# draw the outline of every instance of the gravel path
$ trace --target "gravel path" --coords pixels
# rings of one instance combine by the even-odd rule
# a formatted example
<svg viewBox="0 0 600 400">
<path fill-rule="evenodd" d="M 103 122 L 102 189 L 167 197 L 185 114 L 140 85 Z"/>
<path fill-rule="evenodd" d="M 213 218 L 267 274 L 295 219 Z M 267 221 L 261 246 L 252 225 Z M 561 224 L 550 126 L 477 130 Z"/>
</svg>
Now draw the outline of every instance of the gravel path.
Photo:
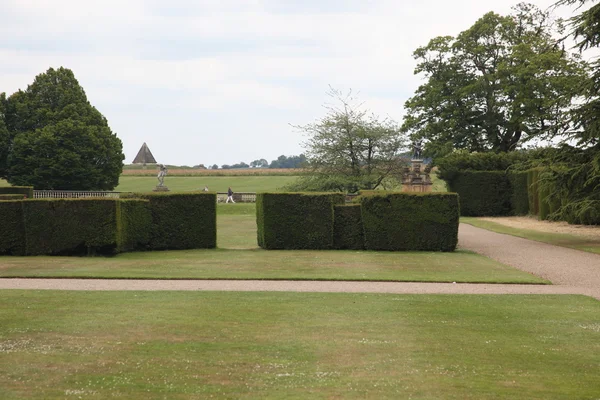
<svg viewBox="0 0 600 400">
<path fill-rule="evenodd" d="M 493 232 L 461 223 L 459 234 L 459 247 L 470 250 L 506 264 L 549 280 L 555 285 L 576 286 L 586 288 L 596 293 L 593 297 L 600 298 L 600 255 L 529 240 L 513 236 Z"/>
<path fill-rule="evenodd" d="M 403 294 L 581 294 L 591 296 L 600 300 L 600 255 L 593 254 L 500 234 L 461 223 L 459 234 L 459 246 L 544 278 L 550 280 L 554 285 L 465 284 L 429 283 L 320 281 L 276 281 L 254 280 L 186 280 L 58 279 L 0 279 L 0 289 L 42 289 L 65 290 L 147 290 L 264 291 L 317 292 L 392 293 Z"/>
</svg>

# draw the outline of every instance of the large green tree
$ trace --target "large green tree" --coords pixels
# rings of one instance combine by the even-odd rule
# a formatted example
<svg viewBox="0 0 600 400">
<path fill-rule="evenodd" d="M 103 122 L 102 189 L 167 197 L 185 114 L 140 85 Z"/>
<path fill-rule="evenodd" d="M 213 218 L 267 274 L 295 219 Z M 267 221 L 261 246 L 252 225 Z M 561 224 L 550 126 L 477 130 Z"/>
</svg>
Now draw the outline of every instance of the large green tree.
<svg viewBox="0 0 600 400">
<path fill-rule="evenodd" d="M 457 148 L 472 151 L 489 151 L 502 152 L 515 150 L 523 142 L 533 139 L 544 139 L 565 135 L 570 129 L 568 114 L 573 100 L 580 94 L 579 83 L 587 77 L 586 64 L 563 49 L 554 37 L 563 30 L 562 22 L 552 17 L 549 13 L 529 4 L 522 3 L 514 7 L 512 15 L 504 16 L 491 12 L 486 14 L 467 30 L 455 37 L 447 36 L 434 38 L 427 45 L 416 50 L 414 56 L 418 63 L 415 73 L 424 75 L 425 81 L 405 104 L 407 115 L 402 129 L 415 137 L 426 139 L 427 154 L 438 156 Z"/>
<path fill-rule="evenodd" d="M 117 185 L 124 158 L 121 141 L 109 128 L 106 118 L 94 107 L 90 104 L 83 89 L 79 84 L 71 70 L 62 67 L 58 69 L 50 68 L 47 72 L 37 76 L 32 84 L 24 91 L 19 91 L 2 101 L 4 119 L 8 133 L 9 147 L 2 147 L 2 135 L 0 126 L 0 164 L 0 172 L 11 184 L 22 185 L 32 185 L 37 189 L 102 190 L 111 190 Z M 3 159 L 5 168 L 1 169 Z M 3 148 L 8 150 L 3 153 Z"/>
<path fill-rule="evenodd" d="M 306 150 L 305 154 L 309 172 L 298 181 L 291 189 L 316 191 L 329 190 L 352 192 L 362 189 L 375 189 L 383 185 L 386 179 L 399 175 L 401 168 L 404 164 L 399 155 L 406 144 L 398 126 L 395 122 L 387 119 L 382 120 L 371 114 L 353 97 L 352 92 L 345 95 L 332 88 L 329 94 L 336 103 L 326 106 L 327 114 L 312 124 L 297 127 L 307 136 L 304 146 Z"/>
<path fill-rule="evenodd" d="M 572 114 L 574 131 L 571 136 L 579 142 L 578 144 L 584 146 L 594 146 L 600 144 L 600 60 L 596 59 L 592 64 L 592 73 L 590 78 L 581 82 L 585 99 L 580 106 L 575 107 Z M 600 47 L 600 3 L 596 0 L 560 0 L 555 6 L 568 5 L 577 5 L 580 12 L 569 21 L 572 28 L 570 33 L 576 41 L 576 45 L 580 51 Z"/>
<path fill-rule="evenodd" d="M 4 93 L 0 93 L 0 177 L 6 176 L 7 160 L 8 154 L 10 147 L 11 142 L 10 137 L 5 121 L 5 117 L 6 97 Z"/>
</svg>

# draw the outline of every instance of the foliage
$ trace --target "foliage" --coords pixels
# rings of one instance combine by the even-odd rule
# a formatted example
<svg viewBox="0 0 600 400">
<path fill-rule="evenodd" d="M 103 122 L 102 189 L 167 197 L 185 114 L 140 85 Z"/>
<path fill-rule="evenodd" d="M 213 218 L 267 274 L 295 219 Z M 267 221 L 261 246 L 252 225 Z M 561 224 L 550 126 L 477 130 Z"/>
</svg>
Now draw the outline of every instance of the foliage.
<svg viewBox="0 0 600 400">
<path fill-rule="evenodd" d="M 582 87 L 585 97 L 585 101 L 574 109 L 572 115 L 572 120 L 574 127 L 571 137 L 577 140 L 580 146 L 595 146 L 600 145 L 600 60 L 596 59 L 592 65 L 592 74 L 590 78 L 582 81 Z M 588 8 L 583 10 L 577 15 L 569 20 L 572 28 L 571 34 L 577 42 L 577 46 L 580 51 L 591 48 L 596 48 L 600 46 L 600 4 L 592 0 L 560 0 L 554 6 L 578 4 L 578 9 L 590 3 L 593 4 Z"/>
<path fill-rule="evenodd" d="M 414 96 L 406 102 L 407 115 L 402 129 L 415 137 L 427 139 L 425 154 L 439 157 L 455 149 L 482 152 L 486 151 L 503 152 L 516 150 L 522 143 L 530 140 L 551 138 L 567 134 L 570 128 L 568 115 L 572 102 L 581 92 L 579 83 L 587 78 L 587 64 L 565 51 L 553 37 L 563 31 L 562 21 L 554 19 L 549 13 L 530 4 L 520 3 L 511 15 L 503 16 L 491 12 L 484 15 L 472 27 L 455 37 L 447 36 L 434 38 L 427 45 L 416 50 L 413 57 L 419 62 L 414 74 L 424 74 L 426 82 L 418 88 Z"/>
<path fill-rule="evenodd" d="M 150 231 L 150 241 L 146 249 L 153 250 L 173 250 L 216 247 L 216 192 L 193 192 L 191 193 L 133 193 L 122 195 L 123 198 L 139 198 L 149 200 L 152 219 Z"/>
<path fill-rule="evenodd" d="M 241 162 L 236 164 L 230 165 L 225 164 L 220 167 L 225 170 L 228 169 L 245 169 L 250 167 L 249 165 L 244 162 Z"/>
<path fill-rule="evenodd" d="M 143 250 L 150 240 L 152 217 L 149 200 L 135 199 L 121 199 L 117 205 L 117 252 L 124 252 L 138 250 Z"/>
<path fill-rule="evenodd" d="M 364 249 L 364 235 L 362 221 L 360 204 L 355 204 L 347 205 L 334 205 L 334 220 L 333 245 L 335 249 L 344 249 L 359 250 Z"/>
<path fill-rule="evenodd" d="M 24 91 L 18 91 L 7 99 L 1 98 L 2 108 L 10 142 L 9 151 L 3 150 L 3 133 L 0 125 L 0 156 L 5 156 L 0 162 L 0 172 L 11 184 L 32 185 L 39 189 L 104 190 L 110 190 L 117 186 L 123 160 L 122 143 L 110 129 L 104 116 L 88 102 L 84 91 L 70 70 L 61 67 L 55 71 L 52 67 L 45 73 L 38 75 L 33 83 Z M 3 172 L 2 163 L 6 164 Z"/>
<path fill-rule="evenodd" d="M 268 166 L 270 169 L 291 168 L 303 168 L 307 160 L 304 154 L 297 155 L 299 156 L 294 155 L 287 157 L 284 155 L 279 156 L 276 160 L 272 160 Z"/>
<path fill-rule="evenodd" d="M 0 194 L 0 201 L 7 200 L 20 200 L 24 199 L 25 195 L 21 194 Z"/>
<path fill-rule="evenodd" d="M 9 152 L 11 140 L 9 132 L 6 126 L 5 119 L 6 96 L 4 93 L 0 93 L 0 177 L 5 177 L 7 172 L 7 159 Z"/>
<path fill-rule="evenodd" d="M 296 127 L 309 137 L 304 144 L 309 171 L 309 176 L 299 180 L 292 190 L 333 190 L 353 193 L 361 189 L 374 189 L 380 186 L 384 179 L 396 173 L 400 175 L 404 163 L 399 156 L 404 147 L 404 138 L 395 122 L 388 119 L 382 120 L 364 110 L 350 92 L 345 96 L 332 88 L 329 94 L 338 105 L 326 105 L 327 114 L 313 123 Z"/>
<path fill-rule="evenodd" d="M 334 205 L 344 203 L 345 196 L 340 193 L 258 193 L 256 201 L 257 219 L 257 230 L 258 246 L 267 249 L 333 249 L 334 209 Z"/>
<path fill-rule="evenodd" d="M 511 210 L 513 215 L 527 215 L 529 212 L 529 198 L 528 175 L 528 171 L 517 171 L 508 173 L 508 177 L 511 189 Z"/>
<path fill-rule="evenodd" d="M 464 151 L 456 151 L 449 154 L 436 160 L 436 165 L 439 167 L 437 173 L 439 178 L 449 182 L 453 180 L 456 176 L 464 171 L 505 171 L 519 163 L 527 161 L 532 156 L 527 152 L 523 151 L 519 151 L 508 153 L 492 153 L 488 152 L 480 153 L 471 153 Z"/>
<path fill-rule="evenodd" d="M 29 186 L 9 186 L 7 187 L 0 187 L 0 194 L 21 194 L 25 196 L 26 196 L 26 198 L 32 199 L 33 197 L 33 187 Z"/>
<path fill-rule="evenodd" d="M 459 196 L 454 193 L 419 194 L 397 193 L 385 193 L 383 194 L 373 194 L 361 196 L 362 219 L 364 228 L 365 248 L 369 250 L 448 251 L 455 251 L 458 241 L 459 207 Z"/>
<path fill-rule="evenodd" d="M 460 200 L 460 213 L 464 216 L 498 216 L 511 214 L 511 202 L 512 192 L 509 180 L 505 171 L 463 171 L 455 177 L 452 181 L 448 181 L 449 191 L 458 193 Z"/>
<path fill-rule="evenodd" d="M 250 163 L 250 167 L 255 168 L 265 168 L 269 166 L 269 164 L 267 160 L 265 159 L 259 159 L 255 160 Z"/>
<path fill-rule="evenodd" d="M 0 255 L 24 255 L 26 243 L 25 238 L 25 228 L 23 222 L 23 212 L 22 201 L 0 201 L 0 221 L 2 221 L 2 234 L 0 234 Z"/>
<path fill-rule="evenodd" d="M 122 209 L 123 201 L 116 199 L 43 199 L 0 202 L 0 214 L 3 219 L 3 239 L 0 244 L 0 254 L 26 255 L 87 254 L 111 254 L 136 248 L 146 239 L 143 232 L 149 229 L 149 210 L 144 201 L 131 201 Z M 141 210 L 133 213 L 134 209 Z"/>
</svg>

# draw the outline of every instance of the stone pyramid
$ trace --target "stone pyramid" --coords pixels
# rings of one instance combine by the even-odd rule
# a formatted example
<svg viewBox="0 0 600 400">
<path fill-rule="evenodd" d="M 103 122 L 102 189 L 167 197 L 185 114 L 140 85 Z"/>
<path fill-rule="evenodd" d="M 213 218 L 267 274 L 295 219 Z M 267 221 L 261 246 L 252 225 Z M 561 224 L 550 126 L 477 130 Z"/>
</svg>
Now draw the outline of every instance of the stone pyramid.
<svg viewBox="0 0 600 400">
<path fill-rule="evenodd" d="M 137 155 L 133 161 L 133 164 L 156 164 L 156 161 L 146 143 L 144 142 Z"/>
</svg>

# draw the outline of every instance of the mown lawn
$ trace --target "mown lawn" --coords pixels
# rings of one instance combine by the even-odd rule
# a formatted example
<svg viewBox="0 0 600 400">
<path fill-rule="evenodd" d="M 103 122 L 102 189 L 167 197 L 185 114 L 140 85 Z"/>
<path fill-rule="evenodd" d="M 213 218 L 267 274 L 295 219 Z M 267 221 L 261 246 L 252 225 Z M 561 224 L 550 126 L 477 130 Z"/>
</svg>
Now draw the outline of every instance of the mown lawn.
<svg viewBox="0 0 600 400">
<path fill-rule="evenodd" d="M 412 295 L 201 292 L 85 292 L 0 290 L 0 399 L 96 399 L 115 398 L 138 399 L 194 399 L 198 398 L 363 399 L 595 399 L 600 397 L 600 302 L 584 296 Z"/>
<path fill-rule="evenodd" d="M 218 249 L 126 253 L 113 257 L 0 257 L 0 277 L 62 277 L 188 279 L 257 279 L 395 281 L 504 283 L 550 283 L 535 276 L 467 251 L 457 251 L 452 253 L 430 252 L 321 251 L 299 250 L 266 251 L 257 247 L 256 233 L 255 204 L 217 204 Z"/>
<path fill-rule="evenodd" d="M 546 243 L 558 246 L 566 247 L 593 253 L 600 254 L 600 240 L 593 239 L 575 235 L 556 233 L 544 232 L 532 230 L 522 229 L 511 227 L 495 222 L 481 220 L 475 217 L 460 217 L 461 223 L 466 223 L 484 229 L 496 232 L 524 238 L 532 240 Z"/>
</svg>

